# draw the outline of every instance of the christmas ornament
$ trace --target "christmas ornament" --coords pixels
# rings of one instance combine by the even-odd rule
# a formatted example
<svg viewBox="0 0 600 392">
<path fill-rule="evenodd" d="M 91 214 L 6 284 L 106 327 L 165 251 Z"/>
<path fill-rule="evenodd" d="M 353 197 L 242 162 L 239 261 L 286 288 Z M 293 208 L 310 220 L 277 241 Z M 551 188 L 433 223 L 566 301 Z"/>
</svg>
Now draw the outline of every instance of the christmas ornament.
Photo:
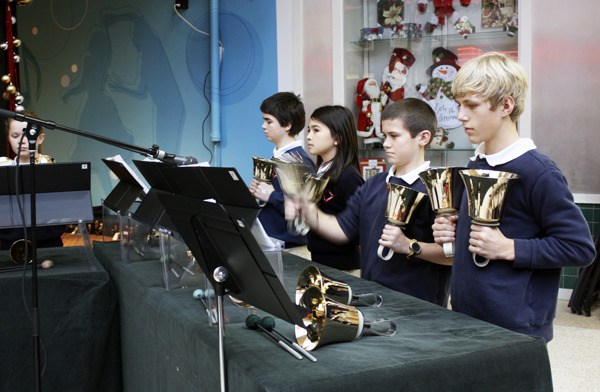
<svg viewBox="0 0 600 392">
<path fill-rule="evenodd" d="M 381 124 L 380 117 L 384 106 L 387 100 L 387 96 L 381 91 L 379 84 L 375 78 L 363 78 L 357 83 L 355 104 L 359 107 L 357 126 L 357 136 L 364 138 L 365 145 L 374 145 L 381 144 L 384 136 L 381 130 Z"/>
<path fill-rule="evenodd" d="M 433 64 L 427 69 L 427 73 L 431 78 L 428 84 L 421 84 L 417 85 L 417 89 L 436 113 L 439 128 L 434 136 L 431 148 L 453 148 L 454 146 L 452 135 L 448 131 L 463 125 L 457 118 L 458 114 L 458 103 L 455 101 L 451 91 L 452 82 L 460 67 L 457 63 L 458 58 L 454 53 L 442 47 L 438 47 L 433 50 L 432 55 Z"/>
<path fill-rule="evenodd" d="M 475 32 L 475 26 L 472 24 L 467 16 L 462 16 L 455 22 L 454 27 L 458 34 L 462 36 L 465 39 L 467 39 L 469 34 L 471 34 Z"/>
<path fill-rule="evenodd" d="M 514 12 L 510 19 L 507 23 L 503 28 L 504 31 L 507 31 L 507 35 L 510 37 L 514 37 L 516 33 L 518 30 L 518 14 Z"/>
<path fill-rule="evenodd" d="M 381 88 L 391 101 L 396 101 L 404 99 L 405 90 L 404 86 L 407 80 L 408 71 L 415 61 L 415 58 L 411 52 L 403 48 L 394 48 L 388 64 L 384 69 L 382 79 L 382 84 Z"/>
</svg>

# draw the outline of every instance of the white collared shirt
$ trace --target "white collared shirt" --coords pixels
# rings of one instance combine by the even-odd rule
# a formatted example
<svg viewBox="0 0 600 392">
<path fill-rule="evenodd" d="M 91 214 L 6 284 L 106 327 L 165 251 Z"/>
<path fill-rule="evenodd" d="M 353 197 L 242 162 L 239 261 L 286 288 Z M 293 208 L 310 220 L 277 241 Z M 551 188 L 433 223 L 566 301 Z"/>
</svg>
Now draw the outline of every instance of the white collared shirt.
<svg viewBox="0 0 600 392">
<path fill-rule="evenodd" d="M 419 175 L 422 171 L 428 170 L 430 167 L 430 161 L 425 161 L 422 165 L 401 176 L 396 176 L 404 181 L 408 184 L 411 185 L 417 181 L 420 178 Z M 396 168 L 393 165 L 390 169 L 386 178 L 386 182 L 389 182 L 390 178 L 395 175 Z"/>
<path fill-rule="evenodd" d="M 485 159 L 490 166 L 497 166 L 511 161 L 515 159 L 529 151 L 537 148 L 531 138 L 521 138 L 504 149 L 494 154 L 487 155 L 484 153 L 485 149 L 485 142 L 480 144 L 474 152 L 474 156 L 470 158 L 473 162 L 476 158 Z"/>
<path fill-rule="evenodd" d="M 295 141 L 290 143 L 286 145 L 279 149 L 275 148 L 274 147 L 273 153 L 273 157 L 276 158 L 280 158 L 288 151 L 297 147 L 302 147 L 302 142 L 301 140 L 297 140 Z"/>
</svg>

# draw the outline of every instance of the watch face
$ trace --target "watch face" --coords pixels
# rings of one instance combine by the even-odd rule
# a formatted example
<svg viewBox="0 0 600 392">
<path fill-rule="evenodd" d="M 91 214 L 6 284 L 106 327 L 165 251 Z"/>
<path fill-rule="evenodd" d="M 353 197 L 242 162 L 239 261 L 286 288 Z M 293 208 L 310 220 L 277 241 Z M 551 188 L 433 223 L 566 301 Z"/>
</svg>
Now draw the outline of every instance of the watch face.
<svg viewBox="0 0 600 392">
<path fill-rule="evenodd" d="M 415 241 L 411 243 L 411 247 L 412 251 L 416 254 L 419 254 L 421 251 L 422 250 L 420 244 L 416 241 Z"/>
</svg>

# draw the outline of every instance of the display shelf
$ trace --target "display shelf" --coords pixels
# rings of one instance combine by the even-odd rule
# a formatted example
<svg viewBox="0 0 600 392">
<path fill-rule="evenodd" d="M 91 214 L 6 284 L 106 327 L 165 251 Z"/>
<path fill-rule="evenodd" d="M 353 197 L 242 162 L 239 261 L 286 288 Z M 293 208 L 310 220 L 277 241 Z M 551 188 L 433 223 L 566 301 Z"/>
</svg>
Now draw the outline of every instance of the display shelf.
<svg viewBox="0 0 600 392">
<path fill-rule="evenodd" d="M 444 44 L 449 47 L 457 47 L 473 45 L 478 46 L 497 46 L 501 48 L 507 46 L 513 46 L 517 44 L 517 34 L 511 37 L 504 31 L 501 30 L 497 31 L 491 31 L 477 32 L 469 35 L 466 39 L 457 33 L 430 35 L 425 35 L 421 37 L 405 38 L 385 38 L 373 40 L 350 41 L 351 44 L 362 50 L 372 51 L 380 48 L 399 47 L 407 47 L 417 43 L 425 44 L 430 43 L 436 45 Z"/>
<path fill-rule="evenodd" d="M 482 2 L 473 2 L 467 7 L 461 7 L 458 1 L 453 2 L 455 13 L 429 33 L 424 29 L 433 14 L 433 3 L 429 1 L 426 13 L 417 12 L 417 2 L 402 1 L 344 0 L 344 103 L 356 112 L 359 135 L 373 143 L 373 136 L 363 130 L 360 125 L 365 123 L 364 104 L 372 99 L 369 95 L 365 100 L 361 86 L 374 78 L 387 95 L 378 97 L 383 107 L 394 99 L 390 92 L 403 90 L 401 95 L 395 95 L 401 99 L 411 97 L 427 100 L 436 112 L 439 127 L 431 142 L 437 147 L 428 149 L 427 156 L 439 164 L 465 164 L 474 150 L 458 118 L 458 106 L 451 96 L 447 98 L 440 87 L 452 82 L 445 76 L 457 71 L 467 60 L 490 51 L 505 53 L 518 61 L 518 30 L 510 33 L 504 28 L 506 21 L 492 25 L 482 9 Z M 364 30 L 379 26 L 381 7 L 403 5 L 402 23 L 423 25 L 422 35 L 410 37 L 393 37 L 391 27 L 382 27 L 380 38 L 369 40 L 359 40 Z M 453 21 L 462 16 L 466 16 L 475 28 L 464 38 L 454 27 Z M 360 158 L 385 157 L 385 152 L 378 153 L 376 149 L 360 148 L 359 152 Z M 503 3 L 505 18 L 517 11 L 516 1 L 508 0 Z M 447 65 L 454 68 L 436 72 L 437 65 Z M 367 111 L 368 119 L 378 118 Z M 390 90 L 392 81 L 397 84 Z M 440 77 L 445 84 L 439 83 Z"/>
</svg>

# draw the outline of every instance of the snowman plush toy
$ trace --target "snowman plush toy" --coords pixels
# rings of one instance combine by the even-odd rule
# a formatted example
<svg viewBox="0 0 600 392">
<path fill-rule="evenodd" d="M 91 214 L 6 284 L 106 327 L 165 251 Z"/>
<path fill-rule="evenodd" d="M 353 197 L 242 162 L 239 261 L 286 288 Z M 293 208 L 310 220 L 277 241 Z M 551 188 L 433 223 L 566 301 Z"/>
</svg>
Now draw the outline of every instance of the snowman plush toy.
<svg viewBox="0 0 600 392">
<path fill-rule="evenodd" d="M 443 129 L 444 141 L 438 145 L 432 145 L 431 148 L 467 148 L 471 147 L 466 136 L 462 130 L 462 123 L 457 119 L 459 109 L 458 104 L 454 99 L 451 90 L 452 82 L 460 67 L 457 63 L 458 57 L 452 52 L 442 47 L 438 47 L 432 51 L 433 64 L 427 69 L 427 73 L 431 78 L 428 84 L 417 84 L 417 89 L 436 113 L 438 126 Z"/>
</svg>

